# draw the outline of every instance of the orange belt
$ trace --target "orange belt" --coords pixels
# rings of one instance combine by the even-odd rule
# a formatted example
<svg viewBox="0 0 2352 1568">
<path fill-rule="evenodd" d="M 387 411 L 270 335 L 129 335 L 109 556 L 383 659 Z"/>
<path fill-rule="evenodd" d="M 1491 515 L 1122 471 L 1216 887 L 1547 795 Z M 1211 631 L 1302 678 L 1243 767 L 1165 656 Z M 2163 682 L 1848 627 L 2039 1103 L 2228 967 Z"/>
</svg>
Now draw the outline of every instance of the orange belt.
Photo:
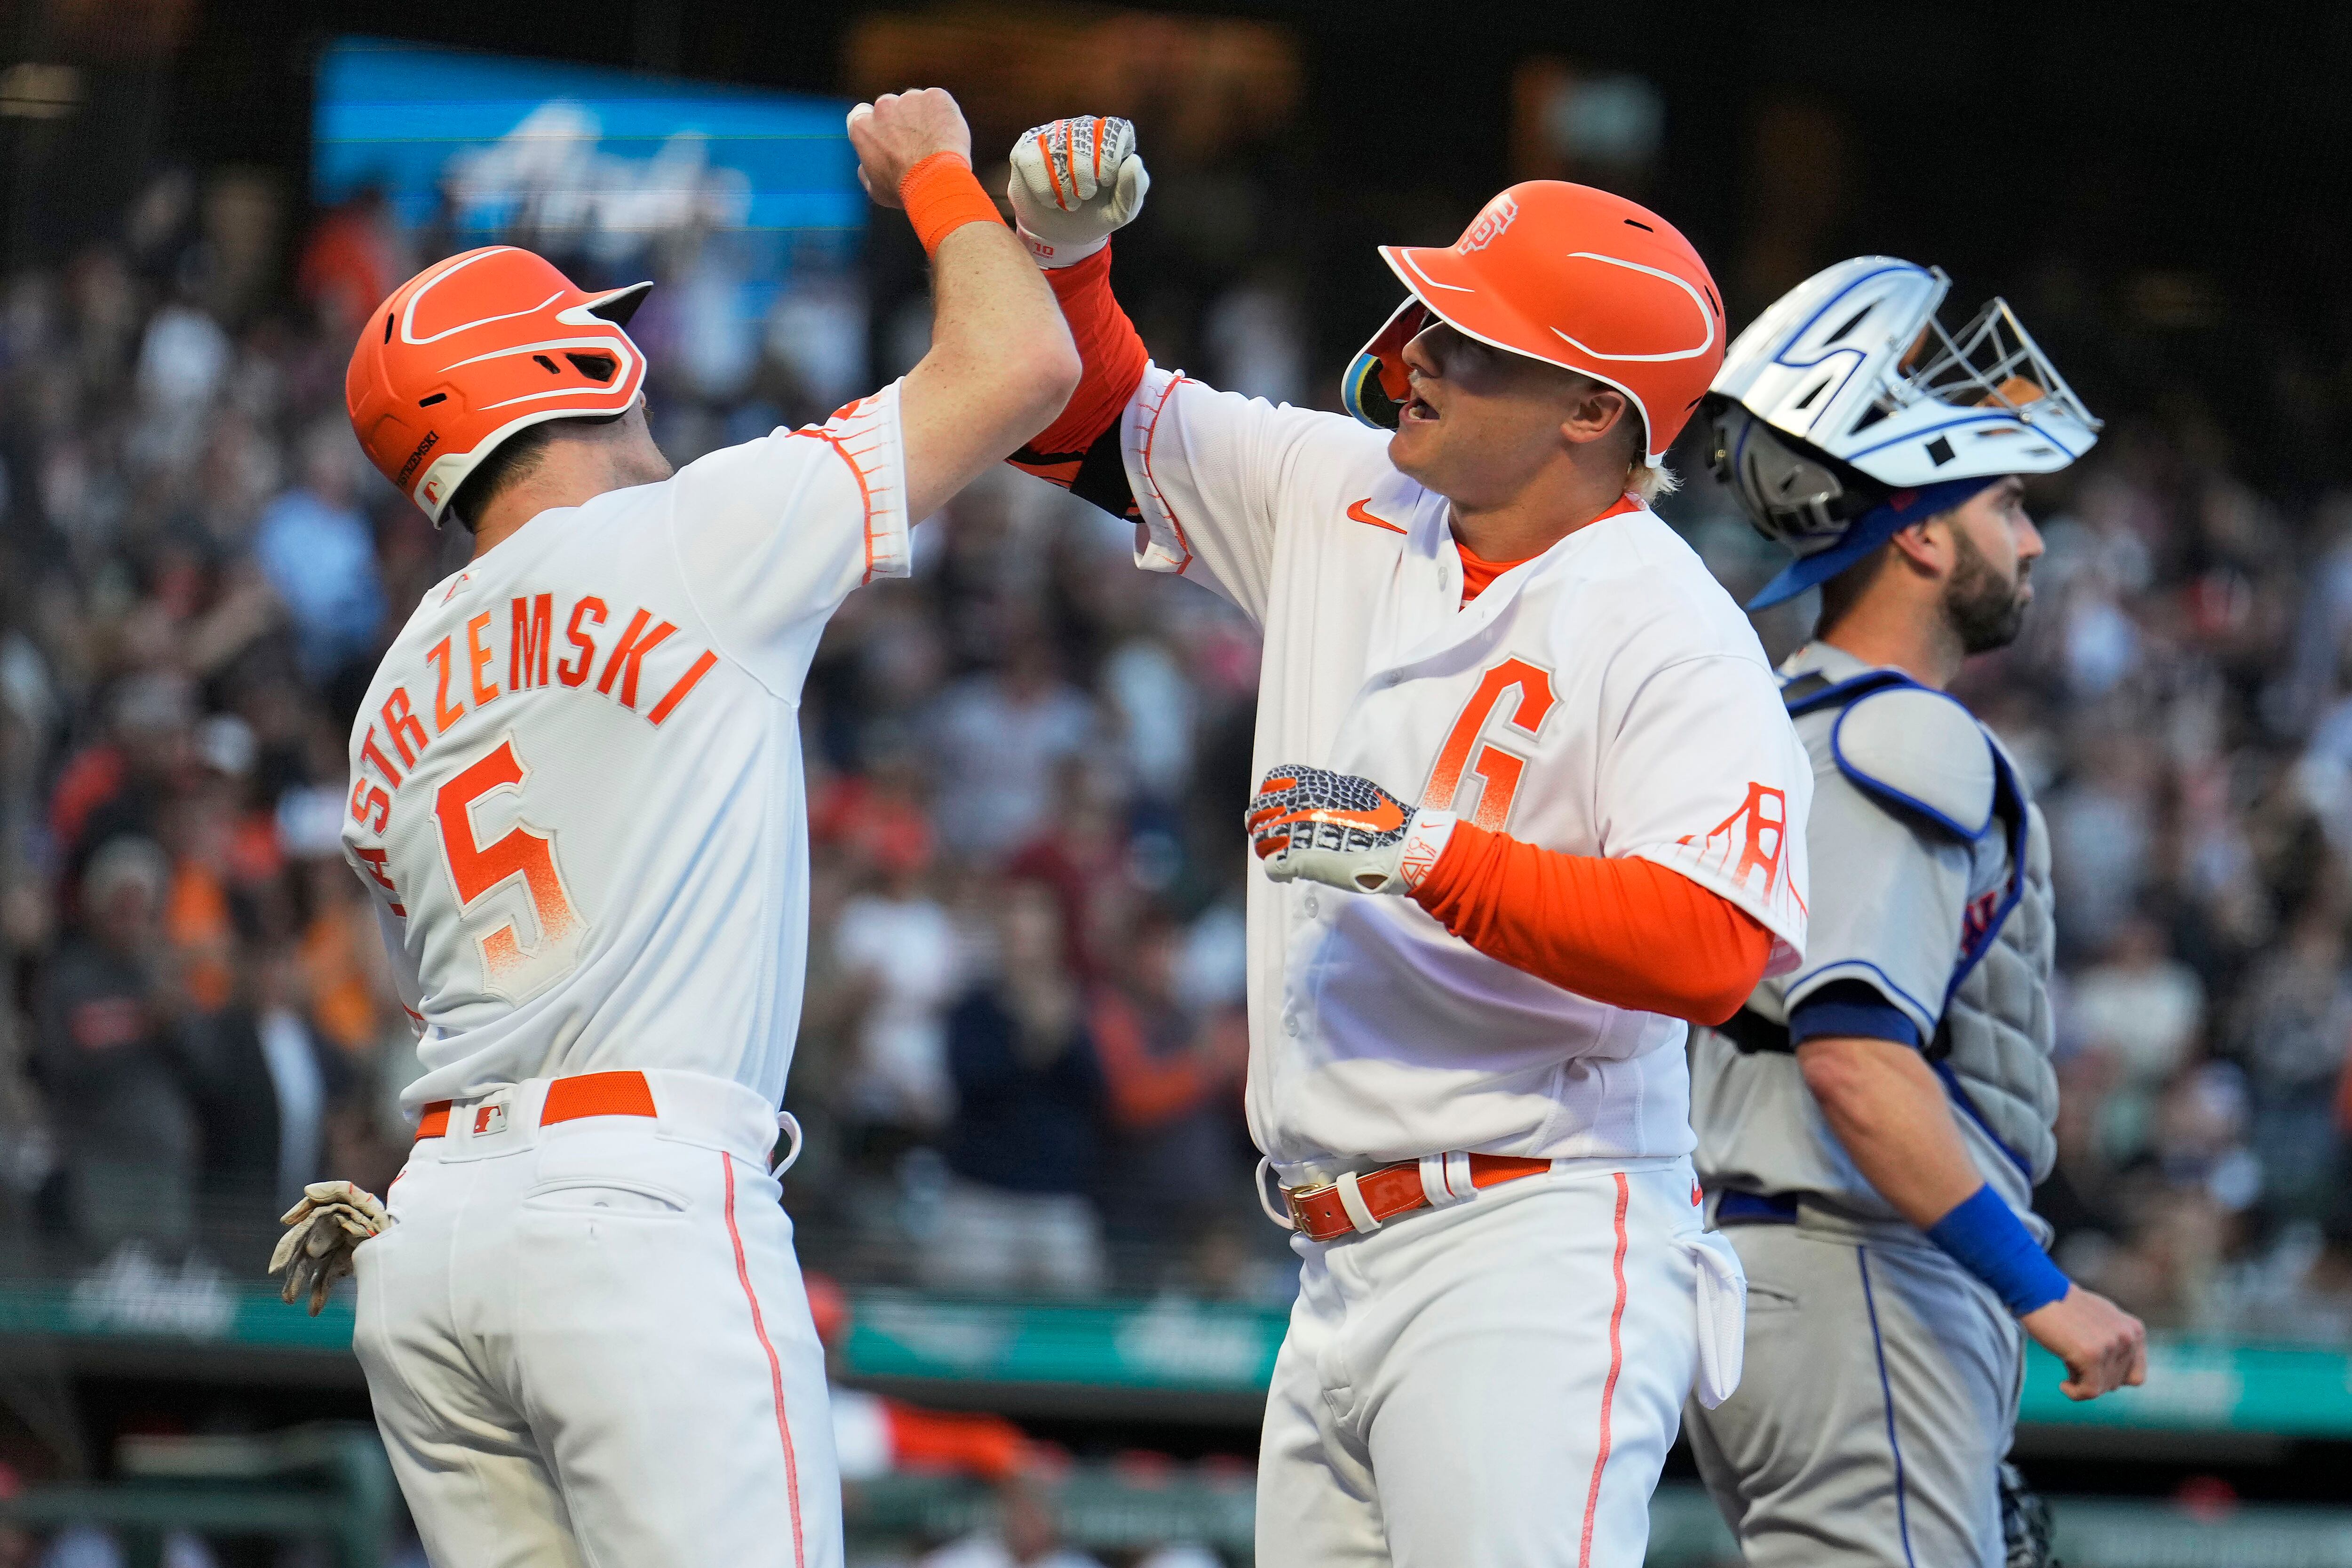
<svg viewBox="0 0 2352 1568">
<path fill-rule="evenodd" d="M 633 1069 L 581 1075 L 553 1079 L 549 1086 L 539 1119 L 542 1127 L 594 1116 L 621 1115 L 652 1118 L 657 1114 L 645 1075 Z M 419 1141 L 446 1135 L 453 1101 L 429 1102 L 424 1109 L 415 1134 Z M 492 1131 L 487 1123 L 495 1107 L 486 1101 L 476 1106 L 478 1133 Z"/>
<path fill-rule="evenodd" d="M 1420 1161 L 1407 1161 L 1383 1166 L 1353 1176 L 1358 1194 L 1374 1226 L 1397 1215 L 1433 1206 L 1424 1187 Z M 1360 1226 L 1350 1215 L 1339 1182 L 1310 1187 L 1282 1189 L 1286 1205 L 1299 1233 L 1317 1242 L 1327 1242 L 1375 1226 Z M 1548 1172 L 1553 1167 L 1550 1160 L 1470 1153 L 1467 1160 L 1472 1187 L 1479 1189 Z"/>
</svg>

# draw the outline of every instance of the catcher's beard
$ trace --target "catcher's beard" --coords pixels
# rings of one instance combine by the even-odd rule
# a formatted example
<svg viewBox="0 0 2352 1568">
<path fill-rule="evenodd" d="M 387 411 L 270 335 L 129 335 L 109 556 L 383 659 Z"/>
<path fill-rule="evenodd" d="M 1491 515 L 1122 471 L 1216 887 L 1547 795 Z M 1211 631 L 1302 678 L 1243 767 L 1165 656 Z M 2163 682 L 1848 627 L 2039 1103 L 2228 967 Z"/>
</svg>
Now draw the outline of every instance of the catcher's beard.
<svg viewBox="0 0 2352 1568">
<path fill-rule="evenodd" d="M 2027 581 L 2031 562 L 2020 560 L 2013 577 L 2003 577 L 1964 531 L 1952 529 L 1956 563 L 1942 597 L 1942 613 L 1966 654 L 1974 655 L 2007 647 L 2019 636 L 2030 601 Z"/>
</svg>

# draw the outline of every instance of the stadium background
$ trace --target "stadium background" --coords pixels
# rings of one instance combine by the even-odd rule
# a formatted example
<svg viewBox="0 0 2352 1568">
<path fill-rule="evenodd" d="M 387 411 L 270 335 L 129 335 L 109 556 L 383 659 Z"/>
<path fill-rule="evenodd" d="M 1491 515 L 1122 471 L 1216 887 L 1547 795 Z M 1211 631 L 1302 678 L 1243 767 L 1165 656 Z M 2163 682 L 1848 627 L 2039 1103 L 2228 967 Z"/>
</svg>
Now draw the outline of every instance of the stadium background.
<svg viewBox="0 0 2352 1568">
<path fill-rule="evenodd" d="M 1374 242 L 1442 242 L 1509 178 L 1572 176 L 1640 196 L 1692 235 L 1742 319 L 1822 263 L 1874 248 L 1945 266 L 1959 309 L 2004 292 L 2108 427 L 2095 458 L 2032 496 L 2051 544 L 2026 640 L 1970 671 L 1964 692 L 2027 760 L 2056 830 L 2061 901 L 2062 1167 L 2041 1197 L 2068 1268 L 2148 1319 L 2159 1339 L 2149 1387 L 2074 1409 L 2037 1361 L 2020 1447 L 2077 1563 L 2352 1563 L 2352 315 L 2346 310 L 2352 19 L 2314 5 L 2180 26 L 2085 6 L 2021 24 L 1824 5 L 1447 14 L 1382 5 L 751 6 L 737 0 L 593 0 L 569 5 L 24 0 L 0 9 L 0 1563 L 414 1562 L 368 1436 L 344 1302 L 314 1323 L 253 1288 L 286 1187 L 319 1172 L 382 1185 L 398 1166 L 406 1036 L 331 836 L 350 705 L 405 607 L 462 556 L 358 462 L 338 401 L 352 323 L 399 277 L 498 224 L 593 283 L 660 279 L 646 321 L 656 430 L 674 460 L 824 410 L 911 363 L 924 339 L 922 256 L 898 218 L 835 201 L 846 153 L 806 132 L 856 95 L 944 84 L 972 116 L 982 163 L 1032 121 L 1087 109 L 1135 118 L 1156 177 L 1150 210 L 1118 243 L 1119 287 L 1156 356 L 1230 387 L 1330 406 L 1344 358 L 1395 302 Z M 917 576 L 857 596 L 829 632 L 805 703 L 816 814 L 816 944 L 792 1103 L 811 1141 L 786 1189 L 810 1266 L 838 1282 L 835 1359 L 867 1438 L 852 1510 L 871 1562 L 906 1561 L 997 1513 L 1028 1563 L 1055 1530 L 1113 1565 L 1185 1539 L 1244 1558 L 1254 1400 L 1280 1328 L 1286 1256 L 1252 1202 L 1236 1106 L 1239 844 L 1255 647 L 1208 596 L 1131 571 L 1119 529 L 1010 471 L 922 529 Z M 805 142 L 776 178 L 809 198 L 782 219 L 716 176 L 650 205 L 509 202 L 376 199 L 320 83 L 394 43 L 671 78 L 546 77 L 547 99 L 750 103 Z M 1772 569 L 1685 444 L 1671 515 L 1737 593 Z M 1708 1563 L 1721 1551 L 1679 1462 L 1661 1500 L 1655 1562 Z M 1073 999 L 1081 1024 L 1032 1047 L 1006 1047 L 1038 995 Z M 1759 623 L 1776 655 L 1803 635 L 1804 601 Z"/>
</svg>

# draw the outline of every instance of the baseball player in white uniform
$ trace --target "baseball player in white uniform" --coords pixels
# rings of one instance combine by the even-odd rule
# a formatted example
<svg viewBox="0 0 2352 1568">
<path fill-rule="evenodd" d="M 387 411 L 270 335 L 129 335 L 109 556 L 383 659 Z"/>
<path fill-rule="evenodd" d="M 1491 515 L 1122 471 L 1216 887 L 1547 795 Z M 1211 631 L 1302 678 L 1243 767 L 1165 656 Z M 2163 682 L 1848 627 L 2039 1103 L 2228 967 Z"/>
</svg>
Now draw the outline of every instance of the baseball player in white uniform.
<svg viewBox="0 0 2352 1568">
<path fill-rule="evenodd" d="M 2042 543 L 2021 504 L 2021 475 L 2063 469 L 2092 447 L 2098 425 L 2000 300 L 1955 336 L 1935 319 L 1949 283 L 1940 272 L 1882 256 L 1841 262 L 1799 287 L 1741 333 L 1715 384 L 1716 467 L 1760 531 L 1799 552 L 1752 608 L 1820 586 L 1823 607 L 1813 638 L 1783 664 L 1783 694 L 1816 775 L 1809 836 L 1815 891 L 1805 965 L 1767 984 L 1721 1028 L 1699 1030 L 1692 1053 L 1699 1170 L 1719 1225 L 1738 1248 L 1751 1286 L 1747 1384 L 1717 1409 L 1692 1408 L 1692 1442 L 1707 1485 L 1757 1568 L 2042 1568 L 2047 1521 L 2004 1466 L 2017 1413 L 2026 1334 L 2063 1359 L 2077 1400 L 2143 1380 L 2140 1323 L 2054 1268 L 2031 1192 L 2052 1166 L 2057 1096 L 2047 994 L 2053 936 L 2047 828 L 2002 744 L 1944 690 L 1969 655 L 2006 645 L 2019 631 Z"/>
<path fill-rule="evenodd" d="M 1553 182 L 1526 183 L 1494 198 L 1454 246 L 1381 252 L 1412 295 L 1351 371 L 1349 397 L 1368 422 L 1238 397 L 1150 363 L 1108 289 L 1107 237 L 1139 205 L 1146 184 L 1125 122 L 1086 118 L 1038 128 L 1014 147 L 1012 204 L 1070 320 L 1087 372 L 1063 416 L 1013 460 L 1138 521 L 1139 564 L 1191 577 L 1248 614 L 1265 635 L 1251 827 L 1249 1118 L 1297 1236 L 1302 1287 L 1273 1380 L 1262 1440 L 1256 1560 L 1283 1567 L 1631 1568 L 1643 1559 L 1650 1497 L 1688 1392 L 1712 1405 L 1738 1382 L 1741 1282 L 1728 1246 L 1703 1230 L 1692 1170 L 1684 1020 L 1724 1017 L 1742 985 L 1797 964 L 1805 941 L 1803 826 L 1811 778 L 1749 626 L 1690 550 L 1645 505 L 1664 451 L 1704 392 L 1726 340 L 1717 294 L 1698 256 L 1663 218 L 1616 195 Z"/>
<path fill-rule="evenodd" d="M 359 1351 L 391 1459 L 433 1561 L 444 1566 L 840 1564 L 844 1553 L 824 1368 L 769 1161 L 798 1019 L 807 931 L 806 828 L 796 700 L 827 616 L 860 583 L 907 572 L 908 526 L 1049 420 L 1076 383 L 1077 362 L 1052 297 L 970 173 L 968 132 L 951 99 L 933 89 L 859 106 L 849 125 L 870 190 L 907 212 L 936 258 L 937 325 L 931 351 L 905 378 L 808 429 L 781 431 L 671 470 L 646 430 L 642 357 L 622 325 L 646 284 L 590 297 L 530 253 L 499 247 L 451 258 L 408 281 L 368 321 L 347 381 L 353 426 L 378 465 L 437 521 L 454 512 L 475 534 L 470 564 L 430 592 L 391 647 L 353 726 L 347 851 L 372 890 L 426 1069 L 404 1097 L 421 1122 L 382 1230 L 360 1194 L 323 1187 L 293 1217 L 291 1289 L 356 1264 Z"/>
</svg>

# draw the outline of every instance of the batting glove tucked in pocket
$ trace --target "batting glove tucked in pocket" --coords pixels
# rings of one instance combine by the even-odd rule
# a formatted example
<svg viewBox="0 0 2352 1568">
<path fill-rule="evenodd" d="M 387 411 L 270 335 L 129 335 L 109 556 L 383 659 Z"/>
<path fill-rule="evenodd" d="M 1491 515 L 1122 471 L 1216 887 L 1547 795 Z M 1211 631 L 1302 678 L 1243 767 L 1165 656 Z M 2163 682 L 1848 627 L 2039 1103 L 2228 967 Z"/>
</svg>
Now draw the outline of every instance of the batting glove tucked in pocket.
<svg viewBox="0 0 2352 1568">
<path fill-rule="evenodd" d="M 1456 821 L 1452 812 L 1410 808 L 1368 778 L 1295 765 L 1273 768 L 1263 780 L 1244 823 L 1270 879 L 1280 883 L 1302 878 L 1354 892 L 1402 894 L 1419 885 L 1442 853 Z"/>
<path fill-rule="evenodd" d="M 1118 118 L 1078 116 L 1032 128 L 1016 142 L 1010 154 L 1012 174 L 1008 193 L 1018 231 L 1043 268 L 1067 267 L 1101 250 L 1111 233 L 1131 221 L 1140 211 L 1150 184 L 1129 121 Z"/>
<path fill-rule="evenodd" d="M 281 1218 L 289 1228 L 274 1250 L 268 1273 L 285 1275 L 280 1299 L 290 1304 L 307 1294 L 310 1315 L 319 1316 L 336 1280 L 354 1272 L 352 1255 L 358 1247 L 383 1231 L 391 1220 L 380 1199 L 348 1181 L 336 1181 L 308 1184 L 303 1198 Z"/>
</svg>

